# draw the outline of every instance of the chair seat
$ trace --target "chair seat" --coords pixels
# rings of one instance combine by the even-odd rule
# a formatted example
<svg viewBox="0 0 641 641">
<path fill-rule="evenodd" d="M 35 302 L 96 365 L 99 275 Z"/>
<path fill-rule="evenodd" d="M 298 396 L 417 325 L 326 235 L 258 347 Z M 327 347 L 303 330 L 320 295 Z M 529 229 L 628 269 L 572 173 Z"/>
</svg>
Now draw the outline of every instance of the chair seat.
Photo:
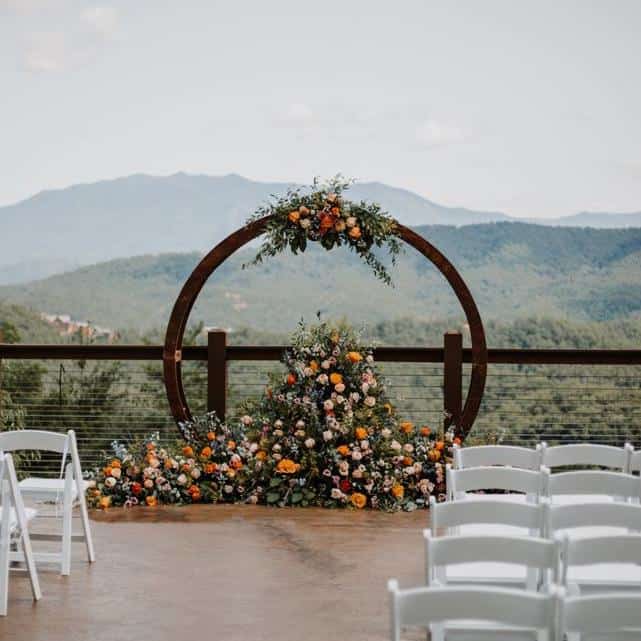
<svg viewBox="0 0 641 641">
<path fill-rule="evenodd" d="M 12 507 L 9 514 L 9 530 L 12 534 L 16 529 L 18 525 L 18 521 L 16 513 L 14 508 Z M 37 514 L 37 510 L 32 508 L 25 508 L 25 515 L 27 522 L 33 520 Z"/>
<path fill-rule="evenodd" d="M 23 496 L 36 499 L 49 500 L 57 498 L 62 499 L 65 481 L 64 479 L 56 478 L 29 477 L 19 482 L 19 487 Z M 74 502 L 78 497 L 77 484 L 74 482 L 71 489 Z M 81 484 L 84 491 L 88 486 L 88 482 L 82 479 Z"/>
</svg>

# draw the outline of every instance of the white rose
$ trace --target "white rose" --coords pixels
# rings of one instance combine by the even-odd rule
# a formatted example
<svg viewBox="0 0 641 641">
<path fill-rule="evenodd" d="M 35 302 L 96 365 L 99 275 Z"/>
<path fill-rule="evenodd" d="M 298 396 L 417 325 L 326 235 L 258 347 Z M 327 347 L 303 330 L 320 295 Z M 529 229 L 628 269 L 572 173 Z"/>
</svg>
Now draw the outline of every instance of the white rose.
<svg viewBox="0 0 641 641">
<path fill-rule="evenodd" d="M 233 492 L 233 486 L 231 485 L 225 485 L 224 488 L 223 487 L 225 493 L 229 493 L 228 494 Z"/>
<path fill-rule="evenodd" d="M 325 374 L 320 374 L 316 379 L 320 384 L 325 385 L 328 383 L 328 376 Z"/>
<path fill-rule="evenodd" d="M 307 368 L 304 368 L 303 372 L 306 377 L 310 377 L 313 376 L 314 372 L 310 367 L 305 367 Z"/>
<path fill-rule="evenodd" d="M 187 482 L 188 481 L 187 476 L 183 473 L 181 473 L 177 478 L 177 483 L 184 486 Z"/>
<path fill-rule="evenodd" d="M 154 484 L 152 479 L 146 479 L 143 484 L 145 488 L 149 489 L 153 488 Z"/>
<path fill-rule="evenodd" d="M 337 393 L 342 394 L 345 390 L 345 385 L 342 383 L 337 383 L 334 388 Z"/>
<path fill-rule="evenodd" d="M 105 486 L 109 488 L 113 488 L 116 484 L 116 479 L 112 477 L 107 477 L 104 482 Z"/>
<path fill-rule="evenodd" d="M 352 216 L 349 217 L 345 220 L 347 227 L 353 227 L 357 224 L 357 220 L 356 217 Z"/>
<path fill-rule="evenodd" d="M 331 498 L 338 500 L 342 499 L 343 495 L 339 488 L 333 488 L 331 491 Z"/>
<path fill-rule="evenodd" d="M 339 474 L 342 476 L 347 476 L 349 473 L 349 463 L 343 460 L 339 462 L 338 467 Z"/>
<path fill-rule="evenodd" d="M 243 425 L 248 426 L 252 424 L 254 422 L 253 421 L 252 417 L 248 415 L 244 415 L 241 419 L 241 423 L 242 421 Z"/>
<path fill-rule="evenodd" d="M 280 428 L 283 426 L 283 422 L 279 419 L 277 419 L 274 423 L 274 427 L 279 428 Z"/>
<path fill-rule="evenodd" d="M 304 229 L 308 229 L 311 225 L 311 220 L 308 218 L 304 218 L 299 221 L 300 227 Z"/>
<path fill-rule="evenodd" d="M 330 368 L 331 364 L 329 360 L 323 360 L 321 363 L 321 367 L 326 370 Z"/>
<path fill-rule="evenodd" d="M 360 442 L 361 449 L 366 451 L 369 450 L 370 445 L 369 440 L 365 439 Z"/>
<path fill-rule="evenodd" d="M 324 430 L 322 434 L 324 440 L 327 441 L 328 441 L 332 440 L 333 436 L 333 434 L 331 430 Z"/>
<path fill-rule="evenodd" d="M 314 447 L 315 445 L 315 440 L 312 438 L 307 438 L 304 443 L 307 448 L 310 449 Z"/>
<path fill-rule="evenodd" d="M 325 410 L 332 410 L 334 407 L 334 403 L 329 399 L 325 401 L 323 405 Z"/>
<path fill-rule="evenodd" d="M 394 440 L 393 440 L 390 445 L 391 449 L 392 449 L 397 452 L 401 450 L 402 448 L 401 444 L 398 441 Z"/>
<path fill-rule="evenodd" d="M 304 428 L 305 426 L 305 422 L 301 419 L 299 419 L 296 423 L 296 427 L 300 429 Z"/>
<path fill-rule="evenodd" d="M 412 453 L 414 450 L 414 448 L 412 444 L 410 443 L 408 443 L 403 446 L 404 451 L 408 453 Z"/>
<path fill-rule="evenodd" d="M 281 449 L 280 443 L 279 445 L 278 443 L 273 445 L 272 450 L 275 452 L 279 452 Z"/>
<path fill-rule="evenodd" d="M 351 397 L 352 401 L 356 402 L 360 399 L 360 395 L 358 392 L 354 392 L 350 394 L 350 399 Z"/>
<path fill-rule="evenodd" d="M 372 364 L 374 361 L 374 359 L 372 355 L 371 354 L 366 356 L 366 362 L 370 364 Z"/>
<path fill-rule="evenodd" d="M 191 471 L 191 475 L 193 479 L 197 479 L 201 476 L 201 472 L 199 468 L 195 468 Z"/>
<path fill-rule="evenodd" d="M 389 438 L 391 435 L 391 430 L 388 428 L 383 428 L 381 431 L 381 435 L 385 438 Z"/>
<path fill-rule="evenodd" d="M 357 479 L 361 479 L 363 476 L 363 471 L 359 470 L 361 469 L 357 469 L 352 472 L 352 477 Z"/>
<path fill-rule="evenodd" d="M 115 478 L 115 479 L 119 479 L 121 477 L 121 473 L 122 473 L 120 468 L 112 468 L 111 472 L 111 476 Z"/>
<path fill-rule="evenodd" d="M 272 433 L 277 437 L 282 437 L 284 433 L 281 429 L 277 429 Z"/>
<path fill-rule="evenodd" d="M 277 461 L 281 460 L 282 459 L 282 455 L 278 453 L 273 453 L 272 456 L 273 459 Z"/>
<path fill-rule="evenodd" d="M 360 461 L 362 459 L 362 455 L 360 451 L 356 450 L 355 449 L 352 453 L 352 460 L 356 461 Z"/>
<path fill-rule="evenodd" d="M 344 403 L 345 399 L 342 395 L 338 395 L 335 400 L 336 400 L 336 403 L 340 405 L 340 404 Z"/>
<path fill-rule="evenodd" d="M 253 444 L 252 442 L 249 448 L 249 449 L 251 453 L 255 453 L 258 449 L 258 444 L 254 442 Z"/>
<path fill-rule="evenodd" d="M 369 389 L 369 384 L 365 382 L 361 386 L 362 392 L 366 395 Z"/>
<path fill-rule="evenodd" d="M 376 398 L 371 396 L 367 396 L 364 401 L 365 405 L 369 407 L 373 407 L 376 403 Z"/>
</svg>

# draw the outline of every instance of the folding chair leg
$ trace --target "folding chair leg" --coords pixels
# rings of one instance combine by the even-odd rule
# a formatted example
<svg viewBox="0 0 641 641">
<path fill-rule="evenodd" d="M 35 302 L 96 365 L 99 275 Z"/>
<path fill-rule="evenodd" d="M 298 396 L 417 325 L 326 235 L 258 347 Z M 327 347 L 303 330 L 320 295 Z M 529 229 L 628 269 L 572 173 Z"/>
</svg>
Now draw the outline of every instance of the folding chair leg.
<svg viewBox="0 0 641 641">
<path fill-rule="evenodd" d="M 30 579 L 33 597 L 37 601 L 41 599 L 42 595 L 33 552 L 28 532 L 25 528 L 21 537 L 23 555 Z"/>
<path fill-rule="evenodd" d="M 83 493 L 81 493 L 79 499 L 80 514 L 84 535 L 87 550 L 87 554 L 89 563 L 93 563 L 95 560 L 95 554 L 91 532 L 88 511 L 85 497 Z"/>
<path fill-rule="evenodd" d="M 0 616 L 6 616 L 8 604 L 9 557 L 10 539 L 9 530 L 9 498 L 8 493 L 3 492 L 3 506 L 6 506 L 2 510 L 2 523 L 0 527 Z M 4 482 L 0 477 L 0 488 Z"/>
<path fill-rule="evenodd" d="M 69 468 L 65 480 L 65 488 L 63 498 L 63 524 L 62 543 L 61 566 L 61 574 L 67 577 L 70 573 L 71 557 L 72 516 L 73 508 L 71 476 L 71 471 Z"/>
</svg>

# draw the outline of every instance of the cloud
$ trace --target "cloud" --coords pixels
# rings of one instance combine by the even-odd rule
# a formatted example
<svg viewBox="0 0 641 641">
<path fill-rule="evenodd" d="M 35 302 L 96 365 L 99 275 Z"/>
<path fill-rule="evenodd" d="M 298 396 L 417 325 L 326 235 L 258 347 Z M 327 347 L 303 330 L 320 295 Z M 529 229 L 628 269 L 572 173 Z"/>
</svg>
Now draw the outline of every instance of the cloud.
<svg viewBox="0 0 641 641">
<path fill-rule="evenodd" d="M 81 16 L 82 20 L 87 26 L 98 34 L 106 38 L 111 36 L 116 30 L 118 22 L 118 13 L 116 9 L 111 7 L 102 7 L 96 6 L 84 10 Z"/>
<path fill-rule="evenodd" d="M 42 33 L 31 36 L 25 52 L 24 65 L 28 71 L 45 73 L 62 71 L 66 66 L 68 55 L 65 39 L 62 33 Z"/>
<path fill-rule="evenodd" d="M 316 121 L 315 115 L 312 109 L 306 103 L 291 103 L 281 115 L 280 119 L 283 124 L 290 126 L 304 126 L 308 127 L 314 125 Z"/>
<path fill-rule="evenodd" d="M 430 147 L 446 146 L 463 142 L 465 138 L 464 132 L 459 128 L 453 125 L 431 119 L 427 119 L 416 130 L 416 139 L 422 145 Z"/>
</svg>

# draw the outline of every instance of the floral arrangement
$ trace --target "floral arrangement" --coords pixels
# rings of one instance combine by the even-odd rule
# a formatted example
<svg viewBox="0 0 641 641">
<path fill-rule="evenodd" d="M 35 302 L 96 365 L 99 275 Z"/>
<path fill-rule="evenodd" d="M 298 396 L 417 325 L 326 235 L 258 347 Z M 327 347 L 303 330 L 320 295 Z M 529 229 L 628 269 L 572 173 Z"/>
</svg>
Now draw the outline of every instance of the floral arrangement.
<svg viewBox="0 0 641 641">
<path fill-rule="evenodd" d="M 340 246 L 345 246 L 354 251 L 371 267 L 377 277 L 387 284 L 392 284 L 391 278 L 385 266 L 374 254 L 373 248 L 386 246 L 394 265 L 401 248 L 394 220 L 376 204 L 351 202 L 343 198 L 343 194 L 354 182 L 337 176 L 323 185 L 315 180 L 309 192 L 303 189 L 292 189 L 275 201 L 258 209 L 249 222 L 270 215 L 274 217 L 266 229 L 266 238 L 250 265 L 261 263 L 265 258 L 277 255 L 289 248 L 295 254 L 306 250 L 308 241 L 317 242 L 327 250 Z"/>
<path fill-rule="evenodd" d="M 263 397 L 242 407 L 242 416 L 232 428 L 212 414 L 180 426 L 184 440 L 172 447 L 160 447 L 157 435 L 130 448 L 115 443 L 108 463 L 96 472 L 88 496 L 97 506 L 200 502 L 243 502 L 282 506 L 367 507 L 386 510 L 411 510 L 428 505 L 430 495 L 444 498 L 444 465 L 456 440 L 451 430 L 438 438 L 430 428 L 399 419 L 387 395 L 384 380 L 378 374 L 371 349 L 363 346 L 358 335 L 346 325 L 335 326 L 324 322 L 308 327 L 301 324 L 284 356 L 285 373 L 272 377 Z"/>
</svg>

